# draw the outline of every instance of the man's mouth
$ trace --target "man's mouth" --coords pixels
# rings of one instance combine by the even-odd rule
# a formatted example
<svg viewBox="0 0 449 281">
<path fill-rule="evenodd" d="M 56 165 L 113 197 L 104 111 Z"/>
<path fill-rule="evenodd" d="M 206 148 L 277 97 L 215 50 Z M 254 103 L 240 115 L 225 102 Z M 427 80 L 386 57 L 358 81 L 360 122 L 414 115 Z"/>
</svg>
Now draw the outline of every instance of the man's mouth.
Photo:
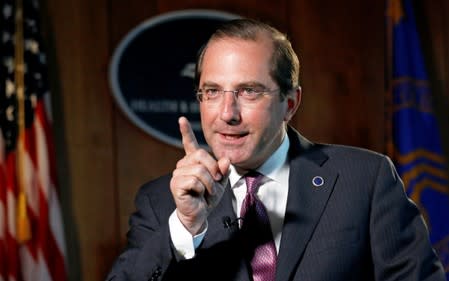
<svg viewBox="0 0 449 281">
<path fill-rule="evenodd" d="M 220 134 L 224 140 L 229 141 L 233 141 L 240 140 L 247 136 L 249 134 L 247 133 L 220 133 Z"/>
<path fill-rule="evenodd" d="M 227 139 L 231 140 L 240 138 L 241 136 L 242 138 L 242 135 L 236 134 L 223 134 L 224 138 Z"/>
</svg>

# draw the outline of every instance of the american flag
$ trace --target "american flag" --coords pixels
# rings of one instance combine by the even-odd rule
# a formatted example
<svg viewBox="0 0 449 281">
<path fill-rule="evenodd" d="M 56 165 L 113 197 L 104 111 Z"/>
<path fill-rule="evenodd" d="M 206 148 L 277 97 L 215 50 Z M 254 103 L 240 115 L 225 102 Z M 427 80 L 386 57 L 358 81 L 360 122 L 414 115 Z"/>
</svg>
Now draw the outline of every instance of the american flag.
<svg viewBox="0 0 449 281">
<path fill-rule="evenodd" d="M 54 148 L 51 131 L 51 117 L 46 69 L 46 58 L 42 48 L 38 17 L 39 5 L 38 0 L 1 0 L 0 5 L 1 12 L 0 19 L 0 182 L 0 281 L 62 281 L 67 280 L 66 252 L 60 204 L 58 196 L 55 167 Z"/>
</svg>

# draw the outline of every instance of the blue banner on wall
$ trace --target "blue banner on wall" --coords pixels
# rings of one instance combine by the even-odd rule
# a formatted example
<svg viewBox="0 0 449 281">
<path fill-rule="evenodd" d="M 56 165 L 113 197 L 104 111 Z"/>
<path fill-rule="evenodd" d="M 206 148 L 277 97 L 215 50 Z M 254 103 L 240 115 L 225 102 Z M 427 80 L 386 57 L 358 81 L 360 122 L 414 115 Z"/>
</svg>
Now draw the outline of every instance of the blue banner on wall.
<svg viewBox="0 0 449 281">
<path fill-rule="evenodd" d="M 407 194 L 418 205 L 426 220 L 430 233 L 431 242 L 438 253 L 446 272 L 447 279 L 449 280 L 449 179 L 447 163 L 443 152 L 437 119 L 433 111 L 431 91 L 415 22 L 412 2 L 408 0 L 389 0 L 388 5 L 388 19 L 390 40 L 391 70 L 391 79 L 390 83 L 392 110 L 392 157 L 400 175 L 404 182 Z"/>
</svg>

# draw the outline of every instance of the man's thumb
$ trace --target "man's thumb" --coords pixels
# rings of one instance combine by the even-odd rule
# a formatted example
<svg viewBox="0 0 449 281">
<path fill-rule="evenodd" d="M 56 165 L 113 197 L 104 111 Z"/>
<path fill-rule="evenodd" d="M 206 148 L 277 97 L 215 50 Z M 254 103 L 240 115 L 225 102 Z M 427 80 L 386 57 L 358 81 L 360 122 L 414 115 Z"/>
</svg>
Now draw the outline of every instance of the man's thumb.
<svg viewBox="0 0 449 281">
<path fill-rule="evenodd" d="M 224 186 L 226 185 L 228 180 L 230 169 L 230 160 L 227 158 L 222 158 L 218 160 L 218 165 L 221 175 L 223 176 L 221 180 L 220 179 L 220 183 Z"/>
</svg>

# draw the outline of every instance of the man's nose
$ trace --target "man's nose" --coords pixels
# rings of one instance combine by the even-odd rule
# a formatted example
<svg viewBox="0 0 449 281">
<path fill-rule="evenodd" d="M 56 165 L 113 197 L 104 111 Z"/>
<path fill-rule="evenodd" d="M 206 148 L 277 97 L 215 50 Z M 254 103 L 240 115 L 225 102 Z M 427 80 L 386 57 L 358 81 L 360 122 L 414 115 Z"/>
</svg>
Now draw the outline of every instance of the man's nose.
<svg viewBox="0 0 449 281">
<path fill-rule="evenodd" d="M 226 122 L 229 123 L 235 123 L 240 121 L 240 105 L 239 105 L 237 97 L 234 92 L 230 91 L 227 91 L 223 93 L 223 98 L 221 108 L 221 119 Z"/>
</svg>

